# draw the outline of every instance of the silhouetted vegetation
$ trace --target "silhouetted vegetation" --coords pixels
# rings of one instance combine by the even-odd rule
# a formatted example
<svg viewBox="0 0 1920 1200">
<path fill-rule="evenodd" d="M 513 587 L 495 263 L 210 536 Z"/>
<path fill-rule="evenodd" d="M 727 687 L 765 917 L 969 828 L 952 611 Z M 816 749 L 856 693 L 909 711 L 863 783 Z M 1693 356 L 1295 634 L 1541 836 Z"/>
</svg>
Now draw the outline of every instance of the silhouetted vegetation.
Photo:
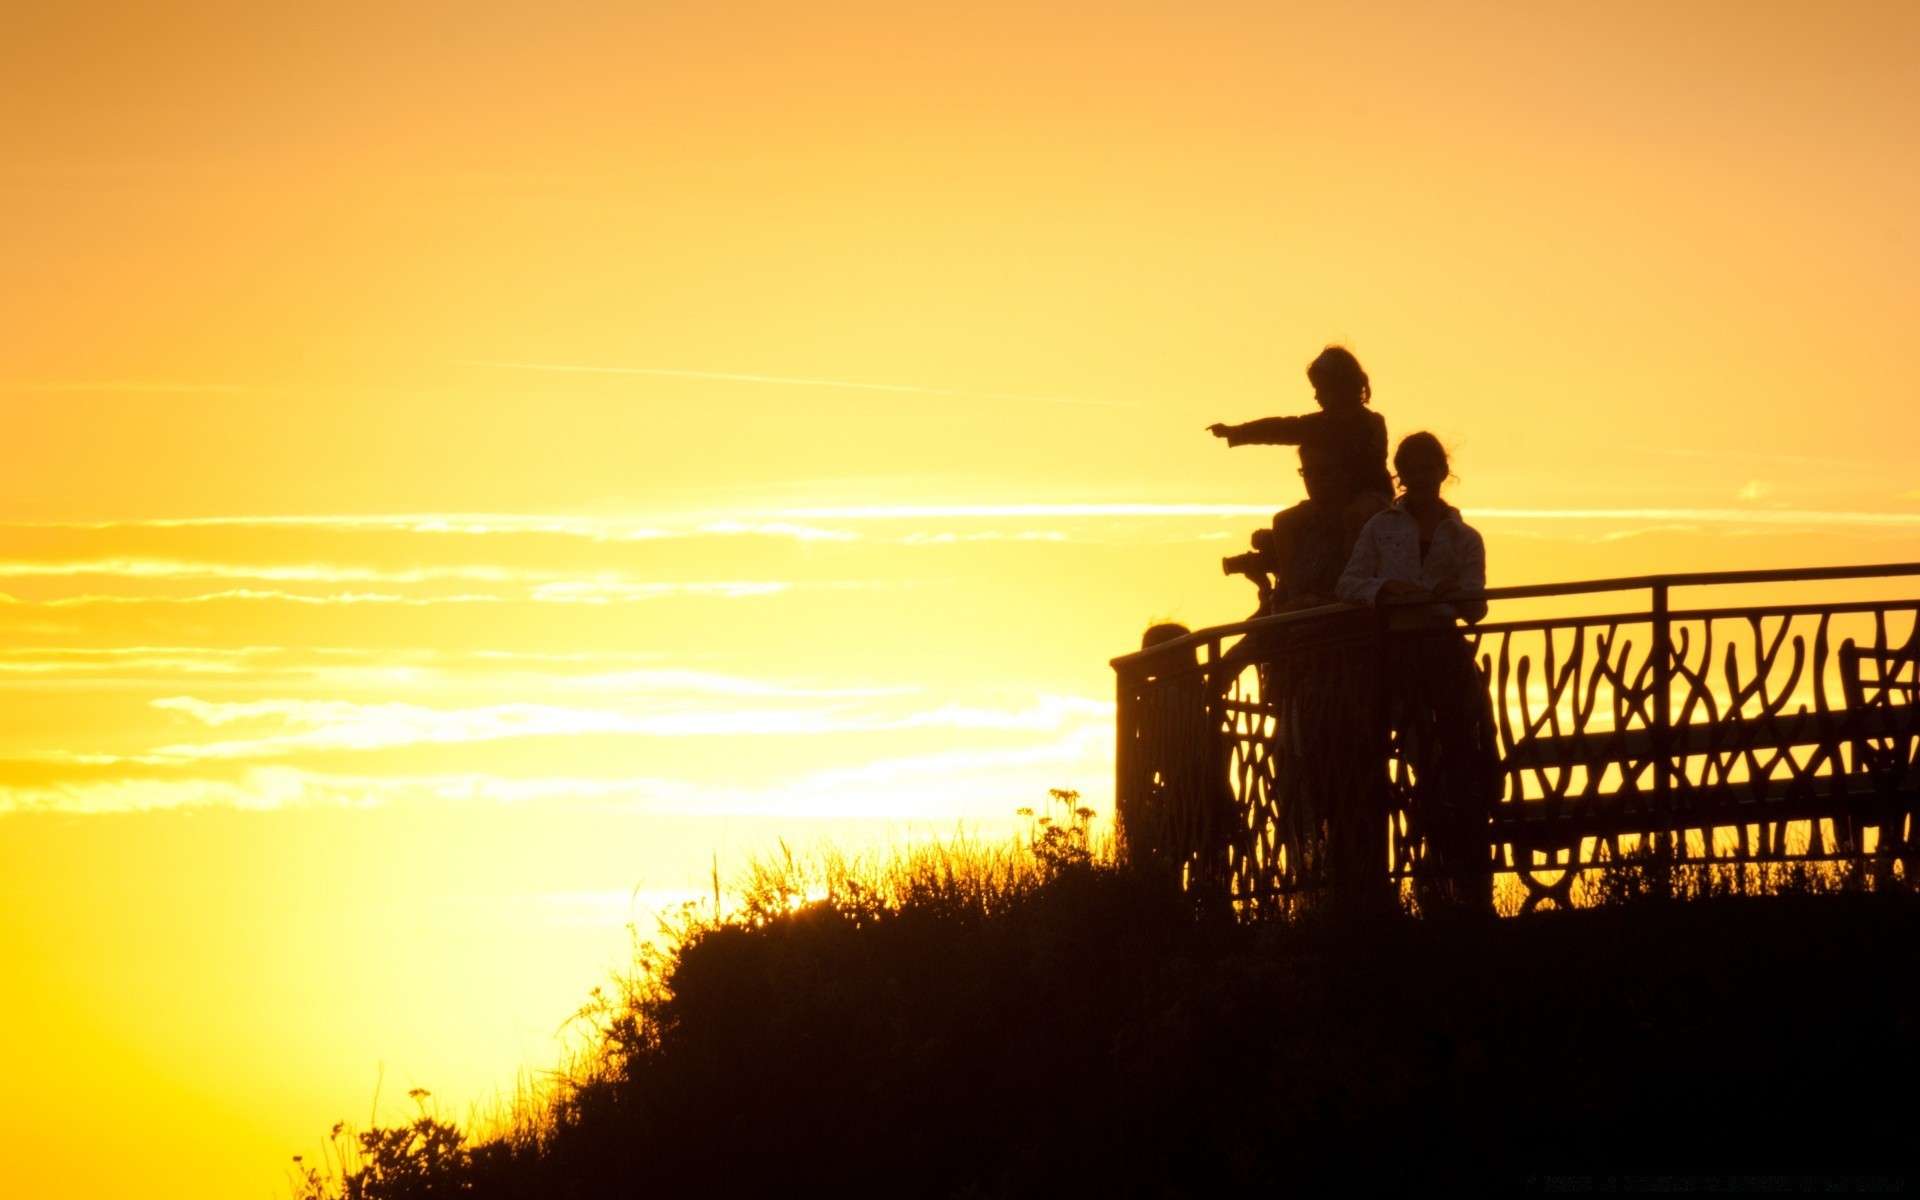
<svg viewBox="0 0 1920 1200">
<path fill-rule="evenodd" d="M 1243 924 L 1113 865 L 1071 792 L 1061 793 L 1016 844 L 923 846 L 884 862 L 828 852 L 763 860 L 738 890 L 732 910 L 688 909 L 666 948 L 642 950 L 634 972 L 587 1007 L 593 1047 L 498 1133 L 475 1142 L 422 1106 L 417 1121 L 356 1134 L 337 1127 L 335 1172 L 305 1171 L 299 1194 L 313 1198 L 850 1195 L 973 1197 L 1101 1194 L 1163 1197 L 1521 1189 L 1538 1176 L 1590 1173 L 1896 1171 L 1920 1159 L 1913 1080 L 1920 1044 L 1920 902 L 1908 890 L 1866 891 L 1814 870 L 1782 870 L 1749 886 L 1696 880 L 1661 862 L 1635 863 L 1586 891 L 1597 907 L 1500 919 L 1311 913 L 1286 923 Z"/>
</svg>

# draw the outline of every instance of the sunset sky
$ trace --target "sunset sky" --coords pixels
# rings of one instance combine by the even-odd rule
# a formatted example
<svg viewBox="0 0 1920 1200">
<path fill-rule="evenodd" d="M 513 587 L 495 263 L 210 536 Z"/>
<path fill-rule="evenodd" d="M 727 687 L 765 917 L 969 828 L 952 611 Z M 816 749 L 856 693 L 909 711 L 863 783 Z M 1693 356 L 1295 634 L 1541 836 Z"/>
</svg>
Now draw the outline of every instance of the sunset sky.
<svg viewBox="0 0 1920 1200">
<path fill-rule="evenodd" d="M 0 11 L 0 784 L 0 1193 L 264 1197 L 340 1117 L 402 1116 L 417 1085 L 458 1116 L 555 1058 L 554 1032 L 653 918 L 775 840 L 881 844 L 969 827 L 996 833 L 1055 786 L 1111 807 L 1112 658 L 1160 618 L 1210 625 L 1246 616 L 1253 593 L 1217 566 L 1269 512 L 1300 497 L 1290 451 L 1223 447 L 1204 426 L 1309 409 L 1304 363 L 1334 340 L 1360 355 L 1393 435 L 1431 428 L 1455 450 L 1455 500 L 1486 536 L 1494 584 L 1677 570 L 1920 560 L 1920 16 L 1913 3 L 1471 4 L 203 3 L 10 4 Z"/>
</svg>

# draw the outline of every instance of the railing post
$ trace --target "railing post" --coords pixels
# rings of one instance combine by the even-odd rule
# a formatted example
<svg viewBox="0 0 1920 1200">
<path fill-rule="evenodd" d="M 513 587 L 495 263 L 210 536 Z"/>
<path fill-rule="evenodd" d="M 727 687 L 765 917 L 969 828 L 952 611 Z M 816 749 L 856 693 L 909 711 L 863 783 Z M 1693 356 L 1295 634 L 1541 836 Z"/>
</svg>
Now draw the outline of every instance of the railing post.
<svg viewBox="0 0 1920 1200">
<path fill-rule="evenodd" d="M 1369 675 L 1364 679 L 1369 724 L 1363 759 L 1358 765 L 1366 782 L 1363 807 L 1365 826 L 1371 829 L 1361 841 L 1359 849 L 1373 858 L 1373 869 L 1362 882 L 1381 900 L 1386 900 L 1398 889 L 1392 873 L 1392 856 L 1396 841 L 1390 822 L 1397 822 L 1398 815 L 1393 806 L 1391 787 L 1385 773 L 1393 733 L 1391 728 L 1393 704 L 1388 682 L 1395 665 L 1389 661 L 1389 609 L 1376 606 L 1371 611 L 1370 631 L 1371 649 Z M 1383 888 L 1381 877 L 1383 869 L 1388 874 Z"/>
<path fill-rule="evenodd" d="M 1128 668 L 1116 668 L 1115 767 L 1114 819 L 1118 856 L 1123 863 L 1129 862 L 1129 828 L 1138 797 L 1134 781 L 1134 731 L 1136 723 Z"/>
<path fill-rule="evenodd" d="M 1220 678 L 1223 654 L 1218 640 L 1208 639 L 1202 659 L 1202 689 L 1207 735 L 1205 744 L 1197 749 L 1201 760 L 1192 777 L 1198 790 L 1189 801 L 1205 810 L 1205 798 L 1210 797 L 1216 784 L 1225 786 L 1229 774 L 1228 765 L 1226 691 L 1233 681 Z M 1197 869 L 1206 867 L 1208 860 L 1225 857 L 1216 853 L 1221 848 L 1212 844 L 1220 832 L 1208 828 L 1207 845 L 1202 847 Z M 1219 870 L 1219 864 L 1215 861 L 1212 869 Z"/>
<path fill-rule="evenodd" d="M 1673 670 L 1673 654 L 1668 584 L 1663 580 L 1652 584 L 1652 598 L 1654 701 L 1651 736 L 1655 760 L 1654 786 L 1657 812 L 1668 813 L 1671 800 L 1672 744 L 1671 713 L 1671 686 Z"/>
</svg>

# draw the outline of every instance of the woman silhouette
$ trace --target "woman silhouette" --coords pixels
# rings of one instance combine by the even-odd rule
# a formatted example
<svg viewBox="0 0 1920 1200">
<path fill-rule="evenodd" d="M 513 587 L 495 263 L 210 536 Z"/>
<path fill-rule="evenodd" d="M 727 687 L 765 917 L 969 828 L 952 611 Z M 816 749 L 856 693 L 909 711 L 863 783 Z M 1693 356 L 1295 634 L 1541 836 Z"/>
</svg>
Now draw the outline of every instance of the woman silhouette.
<svg viewBox="0 0 1920 1200">
<path fill-rule="evenodd" d="M 1422 431 L 1402 439 L 1393 459 L 1404 492 L 1395 504 L 1366 522 L 1335 592 L 1341 600 L 1366 605 L 1390 604 L 1386 666 L 1391 719 L 1401 756 L 1414 773 L 1410 826 L 1426 846 L 1420 889 L 1423 902 L 1450 902 L 1490 910 L 1492 899 L 1491 851 L 1488 836 L 1490 808 L 1504 790 L 1489 695 L 1456 619 L 1474 623 L 1486 615 L 1484 540 L 1439 493 L 1451 474 L 1445 449 L 1434 435 Z"/>
</svg>

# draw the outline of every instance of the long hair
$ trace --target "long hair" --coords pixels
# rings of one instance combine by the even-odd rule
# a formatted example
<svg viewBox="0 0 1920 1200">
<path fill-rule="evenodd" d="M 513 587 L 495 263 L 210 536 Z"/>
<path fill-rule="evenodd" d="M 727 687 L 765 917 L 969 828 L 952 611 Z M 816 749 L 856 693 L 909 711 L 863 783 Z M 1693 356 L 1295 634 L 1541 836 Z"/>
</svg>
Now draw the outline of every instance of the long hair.
<svg viewBox="0 0 1920 1200">
<path fill-rule="evenodd" d="M 1326 347 L 1307 367 L 1306 374 L 1318 394 L 1333 402 L 1347 402 L 1357 407 L 1369 404 L 1371 393 L 1369 378 L 1352 352 L 1344 347 L 1334 344 Z"/>
<path fill-rule="evenodd" d="M 1404 472 L 1404 463 L 1422 457 L 1430 457 L 1437 460 L 1442 468 L 1445 480 L 1452 481 L 1456 478 L 1451 469 L 1449 455 L 1444 445 L 1436 435 L 1426 430 L 1405 435 L 1396 448 L 1393 458 L 1396 473 Z"/>
</svg>

